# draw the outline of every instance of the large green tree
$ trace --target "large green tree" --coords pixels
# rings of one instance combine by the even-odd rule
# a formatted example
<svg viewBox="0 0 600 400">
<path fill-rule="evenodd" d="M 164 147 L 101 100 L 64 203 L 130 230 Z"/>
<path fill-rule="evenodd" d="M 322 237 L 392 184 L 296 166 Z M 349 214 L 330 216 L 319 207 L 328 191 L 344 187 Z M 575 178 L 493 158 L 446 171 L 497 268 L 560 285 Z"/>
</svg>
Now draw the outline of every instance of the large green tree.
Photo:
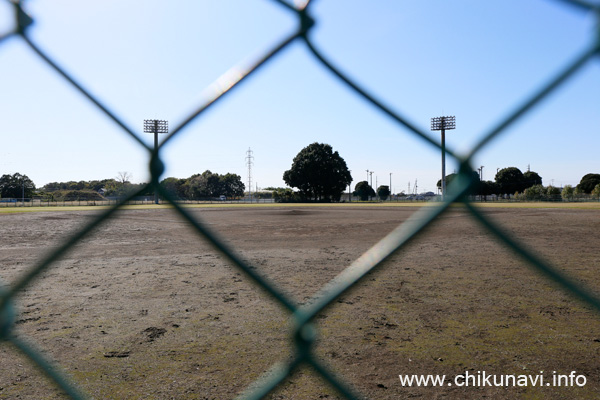
<svg viewBox="0 0 600 400">
<path fill-rule="evenodd" d="M 389 189 L 389 186 L 385 185 L 382 185 L 378 187 L 377 191 L 377 195 L 378 195 L 380 200 L 384 201 L 387 200 L 387 199 L 391 193 Z"/>
<path fill-rule="evenodd" d="M 186 198 L 184 186 L 186 182 L 186 179 L 182 179 L 173 177 L 169 177 L 164 179 L 160 182 L 160 186 L 167 192 L 168 192 L 171 197 L 175 199 L 182 199 Z"/>
<path fill-rule="evenodd" d="M 222 175 L 207 170 L 200 174 L 191 175 L 182 185 L 180 181 L 176 185 L 183 198 L 192 199 L 197 199 L 211 197 L 218 197 L 222 195 L 229 197 L 234 197 L 243 196 L 245 187 L 239 175 L 229 173 Z M 170 180 L 168 183 L 173 184 Z"/>
<path fill-rule="evenodd" d="M 240 176 L 236 174 L 228 173 L 227 174 L 220 176 L 223 192 L 220 194 L 227 196 L 228 198 L 235 197 L 243 196 L 244 194 L 245 186 Z"/>
<path fill-rule="evenodd" d="M 213 174 L 209 169 L 200 174 L 196 174 L 187 179 L 185 184 L 186 190 L 185 188 L 186 197 L 190 199 L 196 199 L 219 196 L 221 193 L 219 178 L 218 174 Z"/>
<path fill-rule="evenodd" d="M 523 172 L 524 185 L 524 189 L 531 187 L 535 185 L 542 185 L 542 177 L 537 173 L 533 171 L 528 171 L 524 173 Z"/>
<path fill-rule="evenodd" d="M 7 174 L 0 176 L 0 198 L 31 198 L 33 195 L 36 188 L 34 183 L 25 175 L 18 173 L 11 175 Z"/>
<path fill-rule="evenodd" d="M 600 174 L 592 173 L 590 173 L 583 176 L 580 182 L 577 186 L 578 189 L 585 193 L 591 193 L 594 188 L 597 184 L 600 184 Z"/>
<path fill-rule="evenodd" d="M 496 182 L 494 182 L 487 180 L 489 181 L 480 181 L 479 186 L 479 195 L 488 196 L 486 195 L 500 194 L 499 188 Z"/>
<path fill-rule="evenodd" d="M 499 188 L 500 194 L 513 194 L 517 192 L 522 192 L 526 186 L 525 181 L 524 175 L 518 168 L 514 167 L 507 167 L 499 170 L 495 176 L 495 180 Z"/>
<path fill-rule="evenodd" d="M 359 197 L 361 201 L 366 201 L 371 197 L 375 196 L 375 192 L 371 186 L 369 185 L 367 181 L 362 181 L 357 183 L 355 187 L 355 191 L 353 192 L 353 196 Z"/>
<path fill-rule="evenodd" d="M 322 201 L 338 201 L 347 186 L 351 183 L 352 179 L 351 175 L 344 160 L 336 150 L 335 153 L 330 145 L 315 142 L 302 149 L 293 160 L 291 169 L 284 172 L 283 177 L 284 182 L 289 186 L 298 188 L 302 197 L 309 200 Z"/>
<path fill-rule="evenodd" d="M 451 173 L 451 174 L 445 176 L 446 188 L 447 192 L 449 188 L 451 188 L 451 182 L 459 175 L 455 173 Z M 479 173 L 476 171 L 471 171 L 473 181 L 479 182 Z M 479 190 L 479 185 L 477 184 L 471 189 L 471 194 L 478 194 Z M 436 185 L 438 189 L 441 189 L 442 183 L 441 185 L 441 180 L 442 179 L 438 180 Z M 449 191 L 447 194 L 450 193 Z"/>
</svg>

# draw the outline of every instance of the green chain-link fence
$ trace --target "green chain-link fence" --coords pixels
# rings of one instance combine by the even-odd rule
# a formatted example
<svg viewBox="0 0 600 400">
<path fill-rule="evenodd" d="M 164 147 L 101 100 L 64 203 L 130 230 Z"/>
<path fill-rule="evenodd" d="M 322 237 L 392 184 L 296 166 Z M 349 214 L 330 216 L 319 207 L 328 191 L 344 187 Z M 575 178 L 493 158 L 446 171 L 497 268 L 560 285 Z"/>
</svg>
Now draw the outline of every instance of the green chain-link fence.
<svg viewBox="0 0 600 400">
<path fill-rule="evenodd" d="M 465 157 L 448 150 L 448 154 L 460 163 L 459 175 L 452 182 L 453 189 L 444 202 L 434 207 L 424 207 L 367 251 L 333 280 L 327 284 L 305 305 L 299 306 L 243 260 L 200 221 L 174 201 L 157 183 L 164 169 L 159 149 L 150 148 L 122 121 L 51 59 L 30 38 L 28 30 L 34 20 L 23 11 L 20 1 L 11 1 L 15 14 L 16 30 L 0 37 L 0 43 L 14 35 L 19 36 L 42 60 L 91 101 L 109 118 L 115 122 L 129 135 L 148 151 L 151 180 L 148 187 L 155 189 L 172 204 L 177 213 L 193 227 L 201 237 L 217 249 L 232 263 L 288 310 L 294 326 L 295 356 L 287 364 L 277 365 L 252 386 L 243 396 L 250 399 L 259 399 L 271 392 L 299 367 L 309 365 L 348 399 L 360 398 L 346 382 L 336 377 L 314 354 L 312 350 L 316 335 L 312 320 L 324 309 L 407 243 L 417 237 L 455 202 L 462 202 L 471 215 L 499 240 L 515 251 L 536 270 L 585 302 L 600 310 L 600 299 L 573 279 L 534 255 L 523 244 L 513 240 L 469 202 L 466 195 L 474 184 L 471 163 L 474 156 L 512 124 L 584 66 L 600 54 L 600 5 L 582 0 L 561 0 L 565 5 L 592 12 L 599 21 L 590 45 L 563 70 L 538 91 L 525 100 L 510 116 L 486 133 Z M 0 341 L 11 343 L 37 365 L 73 399 L 85 398 L 81 391 L 35 349 L 12 332 L 17 319 L 14 307 L 14 297 L 44 271 L 49 269 L 65 253 L 94 230 L 137 193 L 133 193 L 130 197 L 104 212 L 77 232 L 46 258 L 17 279 L 10 287 L 0 290 Z M 329 71 L 368 103 L 374 105 L 384 114 L 430 145 L 439 148 L 438 144 L 355 82 L 344 75 L 316 48 L 309 36 L 315 22 L 310 13 L 311 5 L 310 1 L 302 8 L 296 8 L 282 0 L 275 1 L 297 17 L 298 28 L 252 66 L 243 71 L 238 79 L 225 91 L 215 96 L 194 112 L 170 133 L 162 143 L 161 147 L 182 131 L 186 126 L 258 69 L 294 42 L 302 42 L 310 51 L 318 64 Z"/>
</svg>

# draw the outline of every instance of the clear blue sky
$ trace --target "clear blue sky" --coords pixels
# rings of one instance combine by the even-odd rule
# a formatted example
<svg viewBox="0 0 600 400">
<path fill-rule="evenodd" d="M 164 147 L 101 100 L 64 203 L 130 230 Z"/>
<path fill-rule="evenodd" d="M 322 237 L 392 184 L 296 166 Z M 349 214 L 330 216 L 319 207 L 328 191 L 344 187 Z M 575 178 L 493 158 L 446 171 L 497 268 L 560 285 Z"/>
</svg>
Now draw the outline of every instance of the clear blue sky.
<svg viewBox="0 0 600 400">
<path fill-rule="evenodd" d="M 597 25 L 592 15 L 555 0 L 474 0 L 395 1 L 320 0 L 310 9 L 317 23 L 311 34 L 315 44 L 334 64 L 400 114 L 438 140 L 438 132 L 429 132 L 430 117 L 455 114 L 457 129 L 447 133 L 447 146 L 461 153 L 467 152 L 479 139 L 586 48 L 592 40 Z M 30 36 L 51 57 L 151 145 L 153 135 L 143 133 L 143 119 L 168 119 L 172 128 L 205 102 L 205 88 L 234 66 L 264 54 L 297 28 L 294 14 L 270 0 L 187 1 L 113 0 L 28 0 L 24 7 L 35 20 Z M 419 192 L 433 190 L 441 172 L 439 152 L 357 96 L 320 65 L 301 41 L 297 41 L 190 125 L 163 150 L 167 168 L 164 176 L 184 178 L 208 169 L 219 173 L 237 173 L 247 183 L 246 150 L 254 151 L 253 186 L 285 186 L 281 177 L 301 148 L 315 141 L 331 144 L 347 162 L 355 183 L 366 178 L 366 169 L 374 171 L 373 183 L 388 184 L 391 174 L 395 193 L 418 181 Z M 0 173 L 25 173 L 39 186 L 54 181 L 114 178 L 120 170 L 132 173 L 134 183 L 148 180 L 147 153 L 104 114 L 39 59 L 19 36 L 0 42 L 0 105 L 1 121 Z M 545 185 L 577 184 L 585 173 L 599 173 L 600 60 L 598 56 L 551 96 L 518 121 L 476 157 L 474 167 L 484 166 L 483 179 L 493 180 L 497 169 L 512 166 L 539 172 Z M 12 28 L 12 11 L 8 1 L 0 0 L 0 35 Z M 457 166 L 448 158 L 447 171 L 452 172 Z"/>
</svg>

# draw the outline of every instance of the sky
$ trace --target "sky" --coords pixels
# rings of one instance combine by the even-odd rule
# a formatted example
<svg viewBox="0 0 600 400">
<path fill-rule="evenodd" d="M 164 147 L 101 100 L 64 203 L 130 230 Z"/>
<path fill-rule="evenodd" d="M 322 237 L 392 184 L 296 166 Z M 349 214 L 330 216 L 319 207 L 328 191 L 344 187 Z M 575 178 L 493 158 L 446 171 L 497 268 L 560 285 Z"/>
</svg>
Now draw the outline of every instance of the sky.
<svg viewBox="0 0 600 400">
<path fill-rule="evenodd" d="M 311 5 L 310 12 L 317 23 L 310 33 L 311 41 L 335 66 L 387 106 L 438 142 L 441 134 L 429 131 L 431 117 L 455 115 L 457 129 L 446 132 L 446 146 L 458 154 L 466 154 L 477 142 L 590 46 L 598 26 L 592 14 L 556 0 L 448 0 L 396 1 L 320 0 Z M 297 29 L 297 16 L 272 0 L 128 0 L 25 0 L 24 8 L 34 20 L 29 38 L 151 147 L 154 135 L 143 132 L 143 119 L 164 119 L 174 128 L 208 101 L 214 82 L 239 65 L 245 65 L 270 51 Z M 416 182 L 419 192 L 434 191 L 441 176 L 441 152 L 367 102 L 323 67 L 300 39 L 295 41 L 192 122 L 160 150 L 167 167 L 162 177 L 186 178 L 206 170 L 221 174 L 236 173 L 248 184 L 247 150 L 253 150 L 252 188 L 284 187 L 283 175 L 300 149 L 314 142 L 329 143 L 345 160 L 353 176 L 352 188 L 372 171 L 373 186 L 392 183 L 393 193 L 413 191 Z M 38 187 L 53 182 L 115 178 L 121 170 L 131 174 L 133 183 L 148 181 L 148 152 L 36 55 L 21 37 L 15 35 L 0 42 L 0 174 L 26 173 Z M 474 156 L 473 168 L 482 167 L 483 180 L 493 180 L 498 169 L 511 167 L 538 172 L 545 185 L 576 185 L 585 173 L 599 173 L 600 57 L 596 58 Z M 0 0 L 0 36 L 13 29 L 12 5 L 5 0 Z M 447 174 L 458 168 L 454 158 L 447 157 Z"/>
</svg>

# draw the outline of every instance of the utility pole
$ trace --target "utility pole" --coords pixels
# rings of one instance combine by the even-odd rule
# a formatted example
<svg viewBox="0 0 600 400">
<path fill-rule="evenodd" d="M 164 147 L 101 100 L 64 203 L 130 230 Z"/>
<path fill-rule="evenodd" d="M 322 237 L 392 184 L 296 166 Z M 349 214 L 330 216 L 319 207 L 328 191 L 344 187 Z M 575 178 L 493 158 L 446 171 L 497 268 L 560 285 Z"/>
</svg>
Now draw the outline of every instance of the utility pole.
<svg viewBox="0 0 600 400">
<path fill-rule="evenodd" d="M 372 181 L 372 175 L 374 172 L 375 171 L 371 171 L 369 172 L 370 176 L 370 187 L 373 188 Z M 372 197 L 371 195 L 371 199 L 372 201 Z"/>
<path fill-rule="evenodd" d="M 252 187 L 252 165 L 254 164 L 253 159 L 254 159 L 253 152 L 250 147 L 246 153 L 246 162 L 248 170 L 248 193 L 250 201 L 251 203 L 252 201 L 251 191 Z"/>
<path fill-rule="evenodd" d="M 168 133 L 168 121 L 166 120 L 149 119 L 144 121 L 144 133 L 154 133 L 154 156 L 158 157 L 159 146 L 158 145 L 158 133 L 164 134 Z M 154 203 L 159 205 L 158 195 L 158 191 L 155 186 L 154 195 Z"/>
<path fill-rule="evenodd" d="M 390 184 L 389 188 L 390 194 L 390 202 L 392 198 L 392 173 L 388 174 L 390 175 Z"/>
<path fill-rule="evenodd" d="M 455 129 L 455 116 L 443 116 L 441 117 L 436 117 L 431 119 L 431 130 L 434 131 L 438 130 L 441 131 L 441 140 L 442 162 L 442 177 L 441 181 L 442 191 L 442 201 L 445 200 L 445 196 L 446 192 L 445 187 L 446 187 L 445 176 L 445 155 L 446 151 L 445 146 L 445 130 Z"/>
</svg>

